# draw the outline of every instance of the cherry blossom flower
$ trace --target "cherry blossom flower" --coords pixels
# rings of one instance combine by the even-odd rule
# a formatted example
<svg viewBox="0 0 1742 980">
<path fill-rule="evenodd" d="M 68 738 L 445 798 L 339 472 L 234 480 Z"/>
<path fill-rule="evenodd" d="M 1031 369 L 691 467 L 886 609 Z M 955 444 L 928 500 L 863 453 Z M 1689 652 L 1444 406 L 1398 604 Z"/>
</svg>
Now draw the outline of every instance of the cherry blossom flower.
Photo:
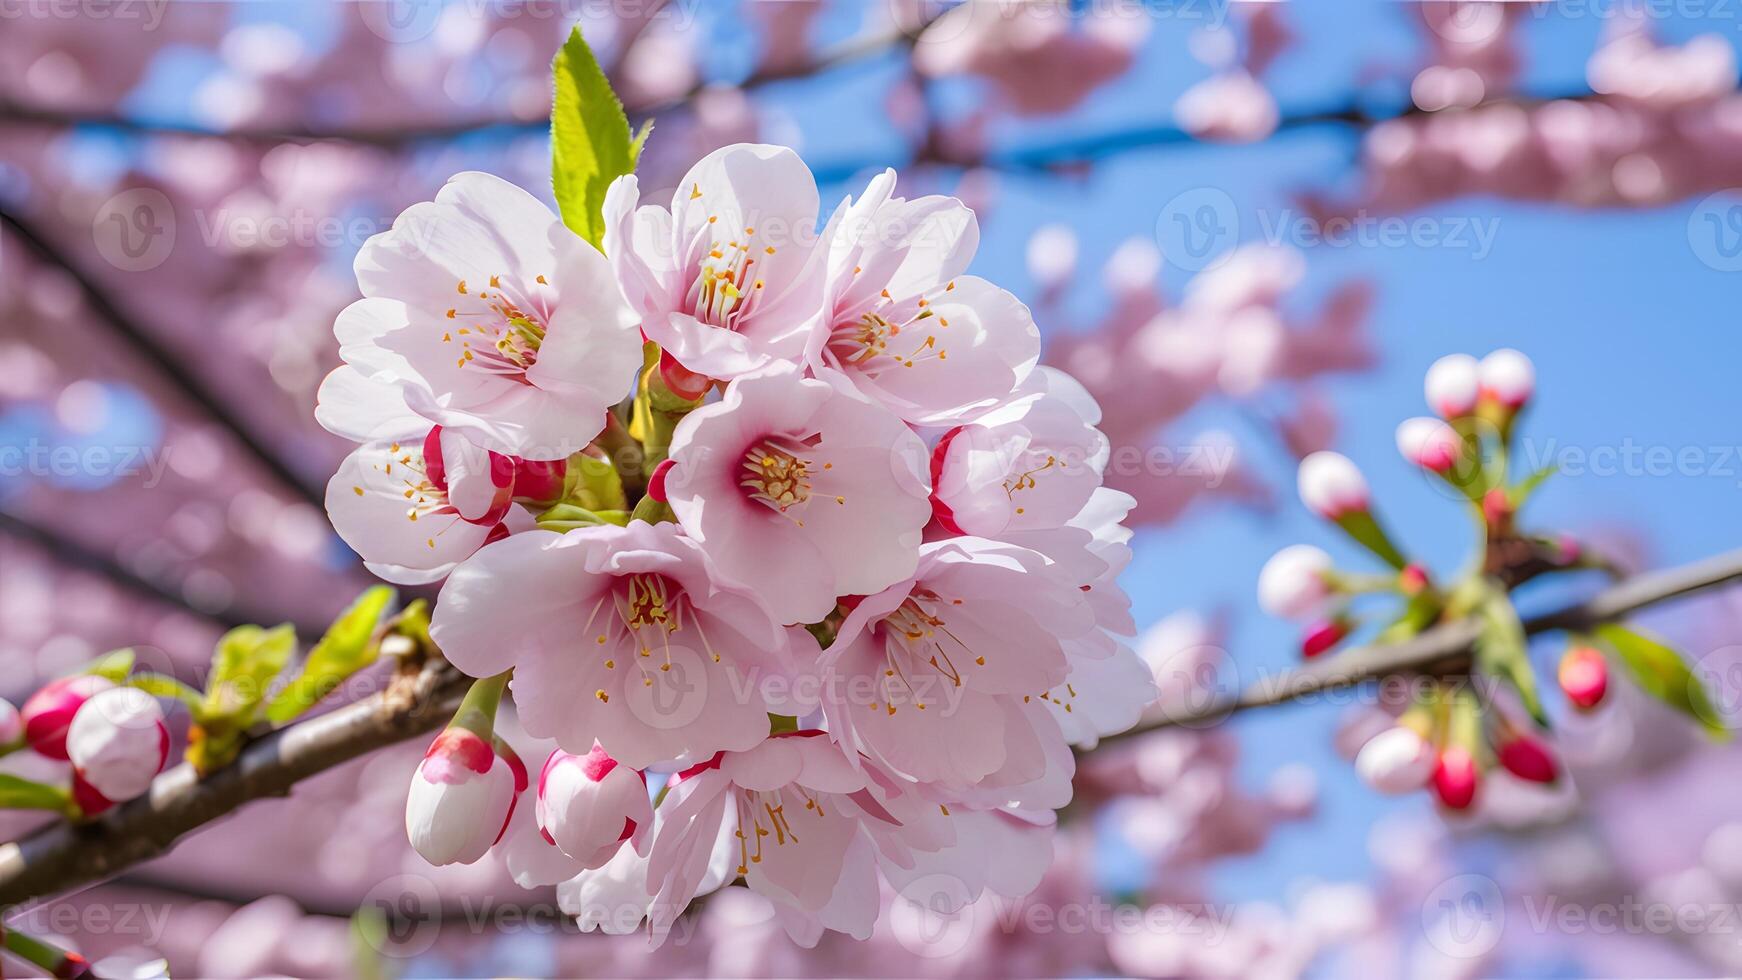
<svg viewBox="0 0 1742 980">
<path fill-rule="evenodd" d="M 964 426 L 952 429 L 941 439 L 933 454 L 934 510 L 941 523 L 952 532 L 1000 538 L 1006 531 L 1062 526 L 1081 510 L 1100 484 L 1109 453 L 1108 440 L 1074 407 L 1072 395 L 1054 393 L 1065 386 L 1081 399 L 1089 398 L 1060 372 L 1045 368 L 1028 387 L 1031 393 Z"/>
<path fill-rule="evenodd" d="M 524 729 L 578 754 L 592 751 L 595 741 L 619 763 L 638 769 L 662 760 L 703 758 L 721 749 L 748 749 L 766 736 L 768 707 L 753 686 L 759 672 L 783 669 L 786 650 L 779 630 L 756 600 L 722 587 L 699 543 L 668 523 L 652 525 L 637 521 L 627 527 L 591 526 L 560 535 L 542 531 L 513 536 L 487 546 L 456 569 L 443 587 L 432 621 L 432 635 L 450 661 L 471 676 L 488 677 L 513 669 L 512 689 Z"/>
<path fill-rule="evenodd" d="M 1040 337 L 1029 311 L 1015 296 L 980 278 L 963 275 L 979 243 L 975 214 L 955 198 L 930 196 L 910 201 L 893 196 L 896 175 L 891 169 L 877 176 L 835 223 L 828 261 L 827 322 L 812 337 L 811 363 L 840 370 L 868 395 L 914 425 L 944 425 L 975 417 L 1007 399 L 1039 359 Z"/>
<path fill-rule="evenodd" d="M 489 449 L 530 459 L 561 459 L 579 450 L 602 428 L 605 410 L 626 396 L 640 362 L 640 344 L 608 262 L 528 192 L 487 174 L 461 173 L 450 180 L 433 201 L 417 204 L 400 215 L 392 230 L 371 238 L 356 257 L 356 274 L 364 297 L 341 313 L 335 327 L 345 362 L 373 382 L 397 388 L 407 407 L 432 423 L 453 429 Z M 328 385 L 322 394 L 336 394 L 341 389 Z"/>
<path fill-rule="evenodd" d="M 912 574 L 917 561 L 922 530 L 930 515 L 923 443 L 901 420 L 862 395 L 837 374 L 803 379 L 795 368 L 783 367 L 733 381 L 721 401 L 696 409 L 677 428 L 669 451 L 673 465 L 665 475 L 666 497 L 688 536 L 704 548 L 726 580 L 754 591 L 781 623 L 816 622 L 833 610 L 837 596 L 876 593 Z"/>
<path fill-rule="evenodd" d="M 903 778 L 960 791 L 1027 784 L 1047 774 L 1047 743 L 1063 744 L 1057 724 L 1031 708 L 1037 698 L 1068 704 L 1075 695 L 1064 684 L 1068 671 L 1064 642 L 1082 637 L 1094 628 L 1094 613 L 1071 583 L 1045 572 L 1045 557 L 1026 548 L 964 536 L 926 544 L 914 577 L 855 603 L 820 662 L 824 678 L 822 707 L 833 738 Z"/>
<path fill-rule="evenodd" d="M 802 358 L 822 303 L 824 250 L 815 229 L 819 210 L 818 192 L 810 171 L 790 148 L 757 144 L 735 144 L 712 152 L 689 170 L 674 192 L 670 208 L 640 205 L 639 181 L 633 174 L 615 180 L 605 200 L 605 250 L 644 334 L 691 372 L 727 380 L 778 362 Z"/>
</svg>

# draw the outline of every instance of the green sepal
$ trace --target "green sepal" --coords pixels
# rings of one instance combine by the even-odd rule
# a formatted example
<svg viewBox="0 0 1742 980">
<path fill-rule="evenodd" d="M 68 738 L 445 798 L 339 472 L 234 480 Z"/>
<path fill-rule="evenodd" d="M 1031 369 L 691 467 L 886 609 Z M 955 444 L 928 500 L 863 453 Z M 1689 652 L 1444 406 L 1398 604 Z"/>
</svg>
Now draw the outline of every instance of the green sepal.
<svg viewBox="0 0 1742 980">
<path fill-rule="evenodd" d="M 568 473 L 573 482 L 562 502 L 576 504 L 590 511 L 627 510 L 629 505 L 619 473 L 612 462 L 584 453 L 576 453 L 569 458 Z"/>
<path fill-rule="evenodd" d="M 200 691 L 170 676 L 153 672 L 144 672 L 129 676 L 125 680 L 126 685 L 143 691 L 155 697 L 172 699 L 182 702 L 192 713 L 202 709 L 205 695 Z"/>
<path fill-rule="evenodd" d="M 577 505 L 564 503 L 548 509 L 537 517 L 538 526 L 542 529 L 563 533 L 579 528 L 607 525 L 624 526 L 630 519 L 630 514 L 623 510 L 593 511 Z"/>
<path fill-rule="evenodd" d="M 1407 560 L 1392 542 L 1370 510 L 1363 509 L 1347 513 L 1337 518 L 1336 523 L 1353 539 L 1394 568 L 1401 570 L 1407 565 Z"/>
<path fill-rule="evenodd" d="M 1604 624 L 1595 629 L 1596 637 L 1617 656 L 1640 687 L 1656 699 L 1698 721 L 1715 740 L 1728 741 L 1730 732 L 1700 678 L 1692 672 L 1681 655 L 1657 638 L 1644 632 L 1618 624 Z"/>
<path fill-rule="evenodd" d="M 646 496 L 639 501 L 634 510 L 629 516 L 630 521 L 641 521 L 651 524 L 676 522 L 675 514 L 667 502 L 654 500 L 651 496 Z"/>
<path fill-rule="evenodd" d="M 1490 590 L 1486 600 L 1476 610 L 1480 620 L 1480 629 L 1475 645 L 1475 658 L 1478 672 L 1507 680 L 1517 692 L 1524 707 L 1534 721 L 1543 728 L 1549 728 L 1550 724 L 1537 691 L 1535 673 L 1529 661 L 1527 635 L 1508 596 L 1502 590 Z"/>
<path fill-rule="evenodd" d="M 380 654 L 376 631 L 383 617 L 396 598 L 396 591 L 386 586 L 376 586 L 364 591 L 332 624 L 305 658 L 297 676 L 278 692 L 266 709 L 266 717 L 275 725 L 281 725 L 301 715 L 330 694 L 352 675 L 374 663 Z"/>
<path fill-rule="evenodd" d="M 136 654 L 132 648 L 122 648 L 105 654 L 95 659 L 84 668 L 82 673 L 89 675 L 100 676 L 117 684 L 122 683 L 128 676 L 136 662 Z"/>
<path fill-rule="evenodd" d="M 61 787 L 37 782 L 10 774 L 0 774 L 0 808 L 11 809 L 46 810 L 65 814 L 70 812 L 74 806 L 69 792 Z"/>
</svg>

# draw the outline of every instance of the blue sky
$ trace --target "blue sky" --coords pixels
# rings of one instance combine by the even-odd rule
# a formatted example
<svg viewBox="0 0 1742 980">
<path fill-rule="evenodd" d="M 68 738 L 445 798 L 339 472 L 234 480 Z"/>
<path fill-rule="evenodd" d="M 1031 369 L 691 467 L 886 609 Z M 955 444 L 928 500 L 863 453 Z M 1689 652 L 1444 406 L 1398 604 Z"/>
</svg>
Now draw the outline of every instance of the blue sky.
<svg viewBox="0 0 1742 980">
<path fill-rule="evenodd" d="M 1307 305 L 1344 280 L 1369 277 L 1381 287 L 1370 323 L 1383 362 L 1375 373 L 1341 379 L 1329 390 L 1345 426 L 1338 445 L 1366 470 L 1385 516 L 1413 551 L 1444 572 L 1457 566 L 1471 543 L 1467 520 L 1395 454 L 1391 435 L 1398 420 L 1421 412 L 1420 373 L 1443 353 L 1516 346 L 1537 360 L 1540 392 L 1526 431 L 1546 447 L 1694 446 L 1708 467 L 1727 466 L 1727 475 L 1587 475 L 1553 480 L 1528 516 L 1537 526 L 1575 530 L 1627 525 L 1654 542 L 1656 562 L 1674 563 L 1725 550 L 1742 538 L 1742 461 L 1715 450 L 1742 443 L 1734 365 L 1742 346 L 1735 308 L 1742 275 L 1702 264 L 1689 236 L 1695 201 L 1644 211 L 1574 212 L 1556 207 L 1464 198 L 1419 213 L 1415 218 L 1497 221 L 1492 249 L 1349 247 L 1308 249 Z M 1158 214 L 1181 192 L 1205 187 L 1227 194 L 1238 208 L 1242 241 L 1258 237 L 1260 212 L 1273 219 L 1300 189 L 1333 187 L 1347 179 L 1357 143 L 1342 127 L 1302 129 L 1250 147 L 1177 146 L 1118 155 L 1081 182 L 1015 175 L 1004 178 L 973 270 L 1022 292 L 1032 292 L 1021 258 L 1030 232 L 1046 223 L 1069 223 L 1081 238 L 1083 269 L 1092 271 L 1124 238 L 1154 235 Z M 1354 561 L 1353 551 L 1286 497 L 1278 513 L 1262 517 L 1223 507 L 1199 507 L 1177 526 L 1143 533 L 1127 584 L 1145 624 L 1182 608 L 1227 609 L 1232 615 L 1231 648 L 1244 678 L 1293 662 L 1293 630 L 1258 614 L 1252 591 L 1257 569 L 1274 549 L 1297 540 L 1316 543 Z M 1282 764 L 1305 763 L 1319 774 L 1324 806 L 1315 821 L 1283 831 L 1264 855 L 1226 863 L 1214 880 L 1222 899 L 1283 898 L 1303 875 L 1339 881 L 1367 874 L 1366 829 L 1387 807 L 1426 807 L 1424 799 L 1382 802 L 1360 788 L 1329 746 L 1338 709 L 1302 706 L 1239 718 L 1244 776 L 1255 788 Z M 1278 61 L 1268 79 L 1287 112 L 1345 104 L 1396 105 L 1403 95 L 1399 85 L 1358 85 L 1365 66 L 1412 64 L 1421 43 L 1402 4 L 1303 3 L 1288 18 L 1303 42 Z M 845 161 L 900 165 L 904 149 L 888 128 L 881 95 L 895 73 L 888 61 L 842 69 L 829 82 L 773 85 L 765 94 L 771 134 L 793 140 L 822 170 Z M 995 133 L 1001 147 L 1036 145 L 1144 122 L 1165 123 L 1174 97 L 1206 71 L 1186 54 L 1186 38 L 1202 21 L 1160 16 L 1139 70 L 1113 84 L 1072 118 L 1002 126 Z M 1535 92 L 1577 91 L 1601 17 L 1528 16 L 1526 89 Z M 209 55 L 172 51 L 127 108 L 149 116 L 184 115 L 189 84 L 214 69 Z M 1292 485 L 1291 468 L 1238 411 L 1211 405 L 1185 421 L 1182 432 L 1217 424 L 1244 434 L 1264 475 L 1280 486 Z M 1736 44 L 1742 24 L 1729 17 L 1709 23 L 1684 18 L 1657 23 L 1661 36 L 1677 40 L 1712 29 Z M 303 21 L 317 37 L 315 17 L 283 3 L 243 4 L 245 17 Z M 709 71 L 725 78 L 745 70 L 740 46 L 722 42 L 710 56 Z M 961 113 L 979 97 L 972 84 L 947 84 L 937 94 L 947 113 Z M 1089 314 L 1101 304 L 1088 274 L 1071 308 Z M 838 12 L 823 22 L 831 36 L 850 30 L 853 18 Z M 724 40 L 732 37 L 732 17 L 706 15 Z M 1166 279 L 1174 296 L 1188 273 L 1169 265 Z"/>
</svg>

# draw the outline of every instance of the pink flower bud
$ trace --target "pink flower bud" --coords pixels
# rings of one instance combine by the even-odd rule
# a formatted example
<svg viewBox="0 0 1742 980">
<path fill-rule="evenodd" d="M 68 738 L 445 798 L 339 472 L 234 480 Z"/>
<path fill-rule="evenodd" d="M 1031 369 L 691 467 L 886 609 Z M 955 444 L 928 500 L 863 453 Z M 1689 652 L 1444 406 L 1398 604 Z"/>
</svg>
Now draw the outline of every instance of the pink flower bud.
<svg viewBox="0 0 1742 980">
<path fill-rule="evenodd" d="M 1411 728 L 1401 725 L 1385 730 L 1367 741 L 1358 752 L 1355 763 L 1357 773 L 1363 781 L 1379 792 L 1394 795 L 1410 792 L 1424 788 L 1437 768 L 1437 759 L 1433 747 Z"/>
<path fill-rule="evenodd" d="M 1491 528 L 1503 528 L 1515 513 L 1509 495 L 1504 488 L 1497 487 L 1488 491 L 1483 497 L 1482 506 L 1485 523 Z"/>
<path fill-rule="evenodd" d="M 1268 614 L 1287 619 L 1305 619 L 1317 614 L 1332 591 L 1325 576 L 1332 568 L 1330 556 L 1317 547 L 1302 544 L 1285 547 L 1270 558 L 1260 572 L 1258 584 L 1258 597 L 1261 606 Z"/>
<path fill-rule="evenodd" d="M 1297 481 L 1300 498 L 1307 507 L 1322 517 L 1334 521 L 1349 513 L 1367 510 L 1371 496 L 1366 480 L 1354 463 L 1342 454 L 1321 450 L 1306 457 L 1300 464 Z"/>
<path fill-rule="evenodd" d="M 526 771 L 510 753 L 499 754 L 487 741 L 468 729 L 452 727 L 440 733 L 413 774 L 406 809 L 406 827 L 409 840 L 420 855 L 433 865 L 472 864 L 484 855 L 504 833 L 518 795 L 526 784 Z"/>
<path fill-rule="evenodd" d="M 30 747 L 43 756 L 60 760 L 68 759 L 66 744 L 68 729 L 78 711 L 89 698 L 115 686 L 108 679 L 96 675 L 78 675 L 57 680 L 46 685 L 26 701 L 21 711 L 26 740 Z"/>
<path fill-rule="evenodd" d="M 1573 647 L 1566 652 L 1560 662 L 1557 673 L 1560 686 L 1568 699 L 1575 707 L 1585 710 L 1593 708 L 1602 701 L 1607 689 L 1607 661 L 1600 652 L 1590 647 Z"/>
<path fill-rule="evenodd" d="M 69 727 L 66 739 L 67 755 L 80 779 L 107 801 L 124 802 L 143 795 L 167 761 L 170 739 L 161 706 L 153 696 L 135 688 L 122 687 L 99 692 L 81 706 Z"/>
<path fill-rule="evenodd" d="M 1425 377 L 1424 392 L 1428 406 L 1444 418 L 1458 418 L 1470 414 L 1477 404 L 1480 386 L 1478 361 L 1470 355 L 1461 353 L 1443 356 L 1430 367 Z"/>
<path fill-rule="evenodd" d="M 1404 421 L 1396 430 L 1396 444 L 1403 457 L 1416 465 L 1440 474 L 1449 473 L 1458 462 L 1464 448 L 1462 440 L 1452 428 L 1441 420 L 1427 417 L 1415 417 Z"/>
<path fill-rule="evenodd" d="M 666 476 L 674 465 L 674 461 L 668 458 L 656 465 L 648 480 L 646 494 L 649 498 L 657 502 L 663 503 L 667 501 L 666 490 Z"/>
<path fill-rule="evenodd" d="M 1498 760 L 1505 769 L 1521 779 L 1541 783 L 1553 783 L 1558 775 L 1558 764 L 1548 747 L 1541 741 L 1527 735 L 1521 735 L 1499 745 L 1497 749 Z"/>
<path fill-rule="evenodd" d="M 1481 360 L 1479 367 L 1480 388 L 1482 395 L 1511 410 L 1521 408 L 1533 395 L 1535 380 L 1534 365 L 1528 357 L 1517 350 L 1506 348 L 1492 352 Z"/>
<path fill-rule="evenodd" d="M 19 710 L 8 701 L 0 698 L 0 748 L 7 748 L 17 746 L 24 739 L 24 726 Z"/>
<path fill-rule="evenodd" d="M 1302 656 L 1311 659 L 1332 648 L 1349 634 L 1351 625 L 1347 620 L 1338 618 L 1320 622 L 1309 627 L 1304 634 L 1302 640 Z"/>
<path fill-rule="evenodd" d="M 1414 596 L 1419 594 L 1429 585 L 1430 581 L 1428 574 L 1424 567 L 1419 564 L 1412 563 L 1405 566 L 1399 573 L 1399 588 L 1406 596 Z"/>
<path fill-rule="evenodd" d="M 620 765 L 597 744 L 586 757 L 560 751 L 552 752 L 540 775 L 537 798 L 537 821 L 546 839 L 587 868 L 603 867 L 623 844 L 654 819 L 643 773 Z"/>
<path fill-rule="evenodd" d="M 1432 784 L 1440 803 L 1448 809 L 1457 810 L 1467 809 L 1474 802 L 1479 782 L 1479 773 L 1474 759 L 1466 749 L 1458 746 L 1449 746 L 1440 752 L 1432 775 Z"/>
<path fill-rule="evenodd" d="M 564 493 L 567 468 L 567 460 L 538 461 L 515 458 L 513 462 L 512 490 L 514 499 L 524 501 L 535 506 L 550 506 L 560 501 Z"/>
<path fill-rule="evenodd" d="M 661 379 L 672 393 L 682 398 L 694 400 L 704 396 L 713 380 L 707 376 L 690 371 L 682 366 L 669 352 L 662 351 L 659 367 Z"/>
</svg>

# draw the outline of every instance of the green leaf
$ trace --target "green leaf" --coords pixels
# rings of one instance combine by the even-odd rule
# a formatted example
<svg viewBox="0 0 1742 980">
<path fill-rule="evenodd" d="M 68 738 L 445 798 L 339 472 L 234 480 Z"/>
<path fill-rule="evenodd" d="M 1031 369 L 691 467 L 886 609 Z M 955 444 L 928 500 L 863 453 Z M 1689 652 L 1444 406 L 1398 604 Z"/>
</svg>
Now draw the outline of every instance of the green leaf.
<svg viewBox="0 0 1742 980">
<path fill-rule="evenodd" d="M 1394 568 L 1401 570 L 1406 566 L 1407 561 L 1390 539 L 1371 511 L 1364 509 L 1347 513 L 1336 519 L 1336 523 L 1353 539 Z"/>
<path fill-rule="evenodd" d="M 0 774 L 0 808 L 64 811 L 71 802 L 68 793 L 60 787 L 39 783 L 9 774 Z"/>
<path fill-rule="evenodd" d="M 1537 470 L 1526 477 L 1510 490 L 1510 501 L 1514 510 L 1520 509 L 1528 501 L 1547 479 L 1554 475 L 1559 470 L 1555 464 L 1549 464 Z"/>
<path fill-rule="evenodd" d="M 602 209 L 608 186 L 618 177 L 634 172 L 640 150 L 651 128 L 646 124 L 633 139 L 624 109 L 577 27 L 558 53 L 553 65 L 554 99 L 552 113 L 552 177 L 555 196 L 565 225 L 596 247 L 602 244 L 604 229 Z"/>
<path fill-rule="evenodd" d="M 157 673 L 139 673 L 126 678 L 127 685 L 144 691 L 156 697 L 169 698 L 181 701 L 192 711 L 201 710 L 204 694 L 172 677 Z"/>
<path fill-rule="evenodd" d="M 1723 716 L 1713 704 L 1701 679 L 1691 671 L 1682 657 L 1673 649 L 1649 634 L 1617 624 L 1604 624 L 1595 630 L 1595 635 L 1616 654 L 1641 688 L 1654 697 L 1700 722 L 1715 739 L 1727 740 L 1730 734 Z"/>
<path fill-rule="evenodd" d="M 136 658 L 135 651 L 131 648 L 123 648 L 105 654 L 92 661 L 84 670 L 85 674 L 100 676 L 118 684 L 125 680 L 134 665 Z"/>
<path fill-rule="evenodd" d="M 395 590 L 386 586 L 376 586 L 365 591 L 337 618 L 307 656 L 297 677 L 277 694 L 267 709 L 267 717 L 275 725 L 281 725 L 301 715 L 323 699 L 355 673 L 374 663 L 379 654 L 379 645 L 375 641 L 375 631 L 383 616 L 396 597 Z"/>
<path fill-rule="evenodd" d="M 284 669 L 294 652 L 296 644 L 294 629 L 287 623 L 270 629 L 249 625 L 234 628 L 219 639 L 214 655 L 212 673 L 208 681 L 202 716 L 209 718 L 223 718 L 235 722 L 235 727 L 244 728 L 251 724 L 272 680 Z"/>
<path fill-rule="evenodd" d="M 1479 608 L 1480 628 L 1475 647 L 1477 668 L 1484 673 L 1505 679 L 1515 688 L 1524 707 L 1538 725 L 1548 729 L 1549 722 L 1536 689 L 1536 677 L 1528 658 L 1526 635 L 1510 599 L 1502 592 L 1495 590 Z"/>
</svg>

